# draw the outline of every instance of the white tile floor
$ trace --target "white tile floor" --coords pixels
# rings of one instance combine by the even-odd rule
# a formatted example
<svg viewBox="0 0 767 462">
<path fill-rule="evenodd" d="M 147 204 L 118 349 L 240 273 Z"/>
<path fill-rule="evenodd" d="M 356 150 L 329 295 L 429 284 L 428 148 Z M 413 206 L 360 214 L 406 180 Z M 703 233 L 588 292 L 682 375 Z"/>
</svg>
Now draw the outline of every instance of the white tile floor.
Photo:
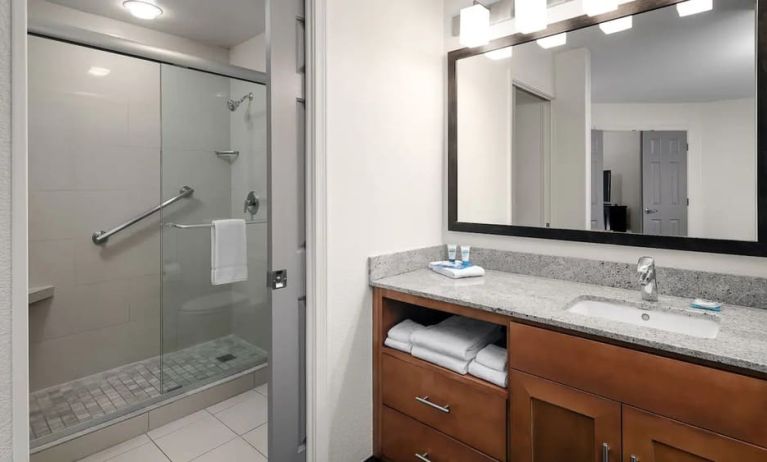
<svg viewBox="0 0 767 462">
<path fill-rule="evenodd" d="M 266 462 L 268 457 L 267 438 L 267 386 L 263 385 L 257 388 L 165 425 L 138 437 L 81 460 L 80 462 L 252 462 Z"/>
</svg>

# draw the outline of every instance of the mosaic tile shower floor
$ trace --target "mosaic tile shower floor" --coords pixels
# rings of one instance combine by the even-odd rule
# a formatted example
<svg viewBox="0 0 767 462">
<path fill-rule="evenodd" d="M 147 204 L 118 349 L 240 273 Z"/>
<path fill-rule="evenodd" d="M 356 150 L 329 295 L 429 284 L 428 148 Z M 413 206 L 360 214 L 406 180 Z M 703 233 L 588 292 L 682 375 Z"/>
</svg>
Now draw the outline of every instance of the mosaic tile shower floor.
<svg viewBox="0 0 767 462">
<path fill-rule="evenodd" d="M 160 356 L 151 358 L 31 393 L 30 398 L 30 437 L 35 447 L 37 440 L 44 439 L 40 444 L 119 416 L 123 415 L 162 397 L 163 391 L 170 393 L 189 390 L 203 383 L 263 364 L 267 361 L 266 352 L 235 335 L 231 335 Z"/>
</svg>

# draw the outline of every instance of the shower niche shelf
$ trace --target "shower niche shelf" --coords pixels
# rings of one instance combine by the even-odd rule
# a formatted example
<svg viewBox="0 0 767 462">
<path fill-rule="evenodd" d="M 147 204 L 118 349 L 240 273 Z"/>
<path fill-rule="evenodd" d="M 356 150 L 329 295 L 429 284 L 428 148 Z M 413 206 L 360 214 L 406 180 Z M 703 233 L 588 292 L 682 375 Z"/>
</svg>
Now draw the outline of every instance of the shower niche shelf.
<svg viewBox="0 0 767 462">
<path fill-rule="evenodd" d="M 55 286 L 47 285 L 43 286 L 29 287 L 28 304 L 31 305 L 41 301 L 54 297 Z"/>
</svg>

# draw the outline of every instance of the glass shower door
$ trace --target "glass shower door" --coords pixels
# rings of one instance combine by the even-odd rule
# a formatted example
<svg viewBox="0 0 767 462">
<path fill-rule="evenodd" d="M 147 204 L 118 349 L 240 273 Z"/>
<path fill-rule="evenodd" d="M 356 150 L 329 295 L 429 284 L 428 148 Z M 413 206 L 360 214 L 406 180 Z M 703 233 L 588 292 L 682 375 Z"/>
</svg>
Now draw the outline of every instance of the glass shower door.
<svg viewBox="0 0 767 462">
<path fill-rule="evenodd" d="M 163 263 L 163 389 L 165 393 L 186 391 L 243 371 L 266 366 L 270 321 L 269 293 L 266 286 L 267 260 L 266 93 L 263 85 L 164 64 L 161 69 L 162 107 L 162 188 L 164 196 L 172 196 L 186 186 L 194 190 L 190 198 L 163 215 L 162 251 Z M 247 276 L 236 282 L 212 280 L 212 227 L 214 220 L 240 219 L 245 221 L 246 242 L 245 246 L 228 243 L 231 253 L 246 256 Z"/>
</svg>

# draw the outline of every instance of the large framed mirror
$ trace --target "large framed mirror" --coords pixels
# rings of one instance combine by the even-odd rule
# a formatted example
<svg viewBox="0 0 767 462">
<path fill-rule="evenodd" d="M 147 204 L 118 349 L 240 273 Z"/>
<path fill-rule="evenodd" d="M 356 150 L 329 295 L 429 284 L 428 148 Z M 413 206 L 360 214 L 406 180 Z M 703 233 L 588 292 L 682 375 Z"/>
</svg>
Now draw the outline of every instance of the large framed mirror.
<svg viewBox="0 0 767 462">
<path fill-rule="evenodd" d="M 767 0 L 713 0 L 713 10 L 685 16 L 680 0 L 634 0 L 605 15 L 590 17 L 585 15 L 553 24 L 541 32 L 503 37 L 481 47 L 461 49 L 448 53 L 448 230 L 456 231 L 758 256 L 767 256 L 767 122 L 765 96 L 756 90 L 767 78 Z"/>
</svg>

